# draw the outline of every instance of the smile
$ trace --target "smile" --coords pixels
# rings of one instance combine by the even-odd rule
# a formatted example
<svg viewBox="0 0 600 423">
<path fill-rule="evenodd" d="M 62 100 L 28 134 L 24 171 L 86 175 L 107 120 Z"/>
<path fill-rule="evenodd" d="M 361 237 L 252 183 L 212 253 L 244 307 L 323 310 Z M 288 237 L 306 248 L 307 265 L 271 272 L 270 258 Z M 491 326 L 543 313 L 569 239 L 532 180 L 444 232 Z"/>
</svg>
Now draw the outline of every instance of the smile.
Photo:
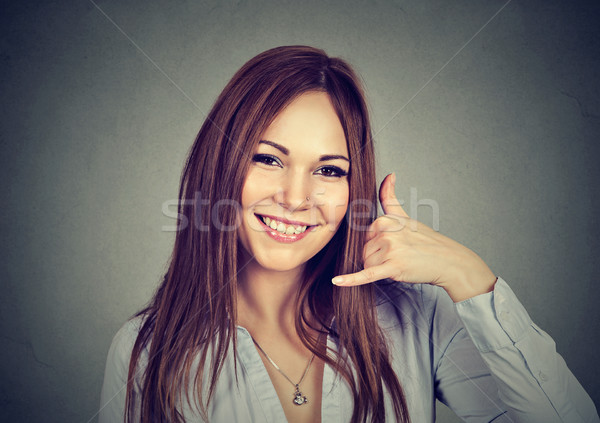
<svg viewBox="0 0 600 423">
<path fill-rule="evenodd" d="M 301 222 L 293 222 L 273 217 L 255 214 L 258 220 L 265 229 L 265 232 L 273 239 L 280 242 L 295 242 L 305 237 L 310 232 L 309 229 L 315 228 L 317 225 L 308 225 Z"/>
</svg>

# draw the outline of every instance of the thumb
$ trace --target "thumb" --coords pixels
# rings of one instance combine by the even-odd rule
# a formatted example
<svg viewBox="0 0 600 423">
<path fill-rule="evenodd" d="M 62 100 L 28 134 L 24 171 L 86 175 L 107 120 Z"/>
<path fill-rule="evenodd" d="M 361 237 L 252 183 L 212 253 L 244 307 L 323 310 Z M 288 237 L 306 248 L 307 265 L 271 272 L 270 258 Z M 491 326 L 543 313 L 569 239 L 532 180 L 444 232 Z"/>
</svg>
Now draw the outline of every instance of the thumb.
<svg viewBox="0 0 600 423">
<path fill-rule="evenodd" d="M 395 195 L 394 191 L 396 178 L 395 173 L 391 173 L 382 181 L 379 192 L 379 197 L 381 205 L 383 210 L 386 215 L 391 215 L 403 217 L 409 217 L 407 213 L 403 209 Z"/>
</svg>

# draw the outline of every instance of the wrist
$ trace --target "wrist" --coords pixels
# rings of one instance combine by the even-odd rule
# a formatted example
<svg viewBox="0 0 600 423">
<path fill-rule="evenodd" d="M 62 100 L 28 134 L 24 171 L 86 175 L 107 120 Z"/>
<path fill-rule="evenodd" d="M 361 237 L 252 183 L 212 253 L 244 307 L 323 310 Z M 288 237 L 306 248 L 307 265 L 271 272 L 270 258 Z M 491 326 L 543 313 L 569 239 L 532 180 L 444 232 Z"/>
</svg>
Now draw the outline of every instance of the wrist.
<svg viewBox="0 0 600 423">
<path fill-rule="evenodd" d="M 440 284 L 455 303 L 483 294 L 493 291 L 497 278 L 495 275 L 484 262 L 482 268 L 472 269 L 461 269 L 451 283 Z"/>
</svg>

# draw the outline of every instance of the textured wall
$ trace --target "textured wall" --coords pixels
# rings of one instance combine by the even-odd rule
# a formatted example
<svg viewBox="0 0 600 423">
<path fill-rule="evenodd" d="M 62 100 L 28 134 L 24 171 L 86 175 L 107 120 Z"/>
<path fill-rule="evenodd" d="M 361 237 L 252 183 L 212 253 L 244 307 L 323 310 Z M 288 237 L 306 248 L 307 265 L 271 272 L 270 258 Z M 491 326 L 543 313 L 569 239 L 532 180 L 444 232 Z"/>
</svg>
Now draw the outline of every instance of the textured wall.
<svg viewBox="0 0 600 423">
<path fill-rule="evenodd" d="M 173 221 L 162 214 L 162 203 L 176 198 L 184 157 L 212 102 L 233 73 L 250 57 L 275 45 L 310 44 L 350 60 L 364 78 L 372 107 L 380 179 L 392 170 L 398 174 L 397 195 L 410 207 L 411 188 L 419 200 L 435 201 L 439 208 L 439 230 L 474 249 L 511 285 L 535 321 L 555 338 L 558 350 L 596 402 L 600 403 L 600 370 L 595 357 L 600 339 L 598 213 L 600 108 L 598 7 L 573 2 L 512 0 L 478 2 L 454 1 L 304 2 L 269 3 L 131 2 L 81 0 L 39 3 L 13 1 L 3 6 L 1 48 L 2 127 L 1 132 L 2 222 L 0 320 L 1 339 L 0 416 L 3 421 L 92 422 L 98 407 L 105 358 L 110 340 L 123 321 L 147 301 L 165 268 L 174 234 L 160 229 Z M 430 225 L 438 221 L 429 207 L 418 207 L 419 219 Z M 444 409 L 440 421 L 454 420 Z"/>
</svg>

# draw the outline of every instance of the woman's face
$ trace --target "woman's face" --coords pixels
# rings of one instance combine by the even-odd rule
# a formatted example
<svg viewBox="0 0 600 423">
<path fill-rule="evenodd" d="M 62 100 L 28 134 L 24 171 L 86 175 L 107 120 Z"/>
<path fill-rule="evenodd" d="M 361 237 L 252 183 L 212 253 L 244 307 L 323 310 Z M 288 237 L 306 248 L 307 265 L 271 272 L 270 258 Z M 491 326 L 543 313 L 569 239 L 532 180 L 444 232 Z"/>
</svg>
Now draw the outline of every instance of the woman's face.
<svg viewBox="0 0 600 423">
<path fill-rule="evenodd" d="M 348 205 L 349 194 L 348 173 L 350 169 L 349 156 L 344 131 L 327 94 L 320 92 L 311 92 L 301 95 L 282 111 L 262 134 L 243 187 L 242 196 L 243 217 L 239 233 L 241 243 L 245 250 L 263 268 L 281 271 L 293 270 L 302 266 L 331 240 L 345 215 Z"/>
</svg>

